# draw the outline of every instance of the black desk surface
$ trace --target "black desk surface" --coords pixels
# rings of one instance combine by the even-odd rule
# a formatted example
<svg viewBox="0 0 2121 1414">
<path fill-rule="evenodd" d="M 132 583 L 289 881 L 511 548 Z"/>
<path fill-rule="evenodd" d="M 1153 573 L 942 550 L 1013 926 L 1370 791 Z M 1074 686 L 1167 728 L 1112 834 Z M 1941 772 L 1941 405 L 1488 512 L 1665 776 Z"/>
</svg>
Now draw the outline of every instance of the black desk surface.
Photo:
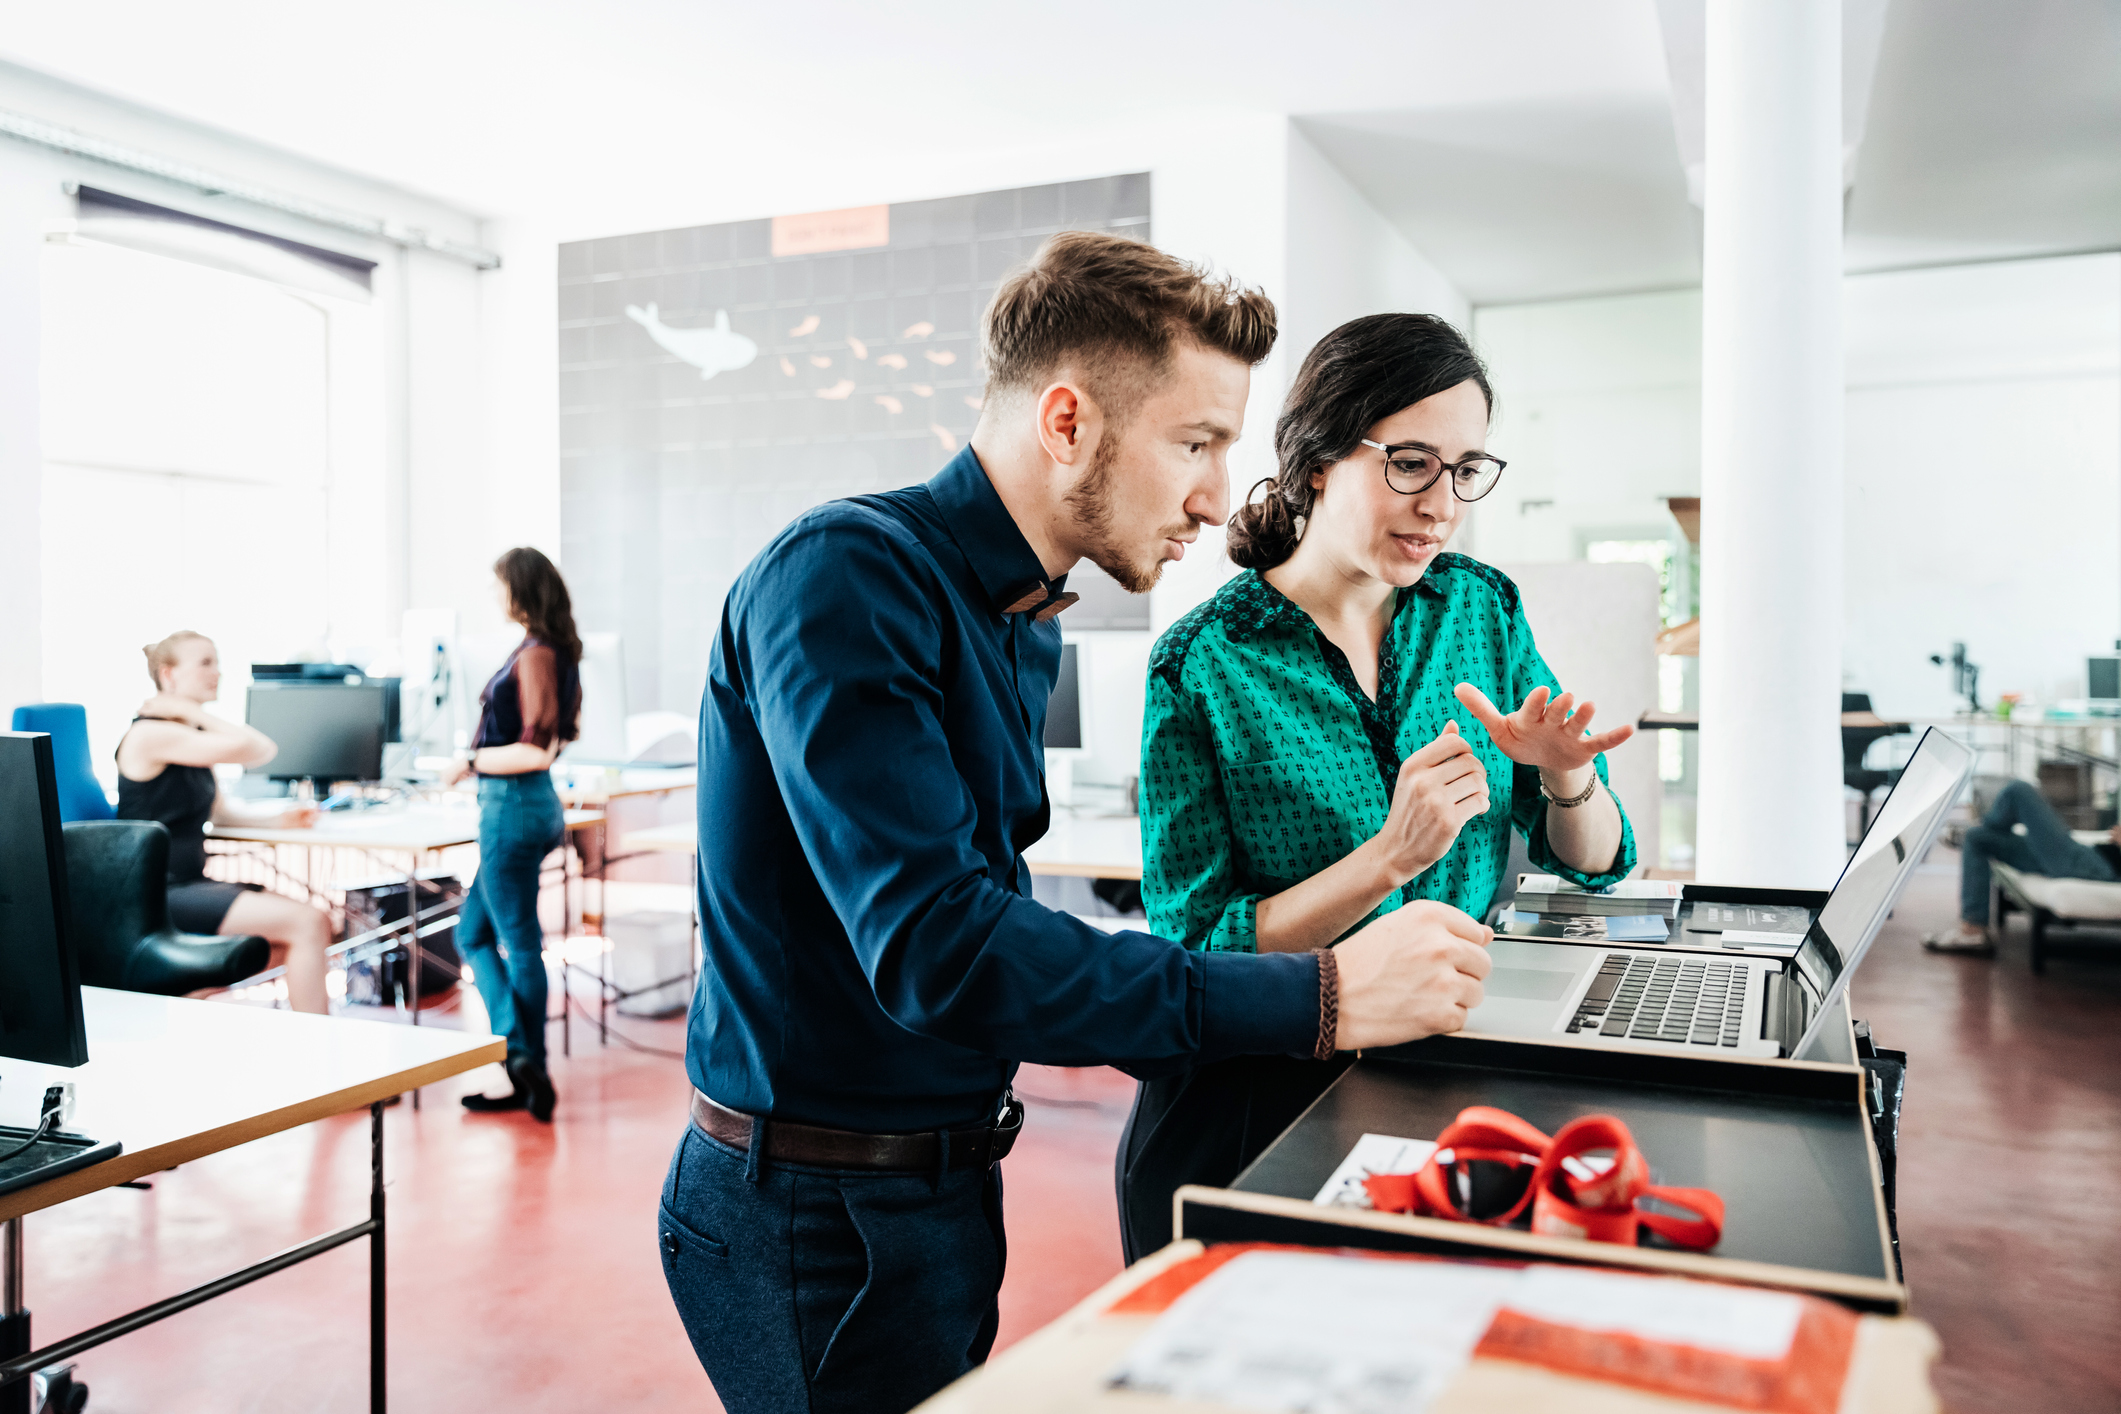
<svg viewBox="0 0 2121 1414">
<path fill-rule="evenodd" d="M 1613 1113 L 1628 1125 L 1660 1184 L 1710 1188 L 1724 1198 L 1727 1222 L 1715 1256 L 1893 1281 L 1882 1230 L 1882 1210 L 1872 1169 L 1866 1116 L 1855 1099 L 1673 1086 L 1455 1063 L 1424 1057 L 1370 1057 L 1358 1061 L 1230 1186 L 1234 1191 L 1310 1200 L 1365 1132 L 1424 1139 L 1435 1137 L 1467 1106 L 1488 1105 L 1514 1113 L 1549 1134 L 1582 1114 Z"/>
</svg>

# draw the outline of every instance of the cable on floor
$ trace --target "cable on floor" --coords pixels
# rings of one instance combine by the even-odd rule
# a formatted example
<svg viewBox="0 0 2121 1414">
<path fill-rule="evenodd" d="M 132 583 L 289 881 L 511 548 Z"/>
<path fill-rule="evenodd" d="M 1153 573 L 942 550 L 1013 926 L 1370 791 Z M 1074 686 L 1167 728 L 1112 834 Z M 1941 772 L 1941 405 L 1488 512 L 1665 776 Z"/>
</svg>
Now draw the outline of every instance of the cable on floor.
<svg viewBox="0 0 2121 1414">
<path fill-rule="evenodd" d="M 651 1045 L 628 1036 L 606 1021 L 603 1031 L 607 1037 L 630 1049 L 647 1054 L 683 1061 L 686 1055 L 682 1052 Z M 588 1026 L 597 1026 L 597 1021 L 570 992 L 566 994 L 567 1007 Z"/>
</svg>

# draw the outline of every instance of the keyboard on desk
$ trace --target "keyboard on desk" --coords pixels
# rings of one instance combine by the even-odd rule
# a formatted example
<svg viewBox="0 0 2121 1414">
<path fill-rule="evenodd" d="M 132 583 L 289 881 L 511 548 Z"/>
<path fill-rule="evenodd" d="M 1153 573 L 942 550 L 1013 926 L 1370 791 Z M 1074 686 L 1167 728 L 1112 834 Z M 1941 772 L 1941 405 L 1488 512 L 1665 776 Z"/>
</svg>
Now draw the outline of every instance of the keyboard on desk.
<svg viewBox="0 0 2121 1414">
<path fill-rule="evenodd" d="M 1592 1032 L 1604 1036 L 1736 1048 L 1745 1011 L 1746 969 L 1736 964 L 1708 958 L 1650 957 L 1613 954 L 1606 957 L 1567 1029 L 1569 1033 Z"/>
</svg>

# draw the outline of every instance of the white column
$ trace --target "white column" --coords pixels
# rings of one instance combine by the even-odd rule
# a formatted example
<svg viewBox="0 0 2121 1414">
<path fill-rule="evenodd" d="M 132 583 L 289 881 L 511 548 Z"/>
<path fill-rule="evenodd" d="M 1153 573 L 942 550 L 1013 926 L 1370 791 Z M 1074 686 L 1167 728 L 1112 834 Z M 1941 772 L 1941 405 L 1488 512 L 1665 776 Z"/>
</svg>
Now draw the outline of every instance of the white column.
<svg viewBox="0 0 2121 1414">
<path fill-rule="evenodd" d="M 41 448 L 39 395 L 41 267 L 46 222 L 71 214 L 72 202 L 63 195 L 58 167 L 42 153 L 12 142 L 0 147 L 0 730 L 8 727 L 13 706 L 64 695 L 66 685 L 42 683 Z"/>
<path fill-rule="evenodd" d="M 1838 699 L 1842 683 L 1843 477 L 1841 7 L 1837 0 L 1707 0 L 1706 54 L 1703 359 L 1701 755 L 1696 876 L 1704 882 L 1828 887 L 1844 858 Z"/>
</svg>

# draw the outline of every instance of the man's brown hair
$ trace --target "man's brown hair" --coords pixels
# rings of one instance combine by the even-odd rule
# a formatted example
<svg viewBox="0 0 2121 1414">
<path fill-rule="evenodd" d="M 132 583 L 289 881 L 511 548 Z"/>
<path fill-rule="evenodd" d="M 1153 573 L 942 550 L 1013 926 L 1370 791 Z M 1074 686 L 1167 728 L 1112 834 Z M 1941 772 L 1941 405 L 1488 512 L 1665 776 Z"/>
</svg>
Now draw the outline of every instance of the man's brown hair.
<svg viewBox="0 0 2121 1414">
<path fill-rule="evenodd" d="M 1175 346 L 1184 338 L 1253 366 L 1268 357 L 1278 333 L 1275 307 L 1264 293 L 1212 275 L 1147 244 L 1100 232 L 1073 231 L 1055 235 L 999 288 L 986 313 L 983 339 L 989 397 L 1039 389 L 1066 365 L 1077 367 L 1110 420 L 1124 425 L 1155 375 L 1168 366 Z"/>
</svg>

